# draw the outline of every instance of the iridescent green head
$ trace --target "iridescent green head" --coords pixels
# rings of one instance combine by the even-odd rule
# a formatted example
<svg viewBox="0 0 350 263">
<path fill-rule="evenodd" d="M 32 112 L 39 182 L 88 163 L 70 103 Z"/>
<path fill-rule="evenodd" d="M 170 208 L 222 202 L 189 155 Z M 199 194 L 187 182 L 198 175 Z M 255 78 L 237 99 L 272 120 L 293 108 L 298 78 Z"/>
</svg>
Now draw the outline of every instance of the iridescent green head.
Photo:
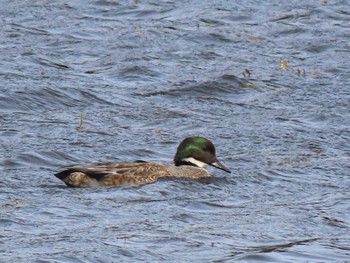
<svg viewBox="0 0 350 263">
<path fill-rule="evenodd" d="M 182 141 L 178 147 L 174 160 L 176 166 L 185 165 L 190 165 L 199 167 L 203 167 L 207 165 L 210 165 L 230 173 L 230 170 L 218 161 L 215 152 L 215 147 L 213 143 L 209 140 L 203 137 L 187 137 Z"/>
</svg>

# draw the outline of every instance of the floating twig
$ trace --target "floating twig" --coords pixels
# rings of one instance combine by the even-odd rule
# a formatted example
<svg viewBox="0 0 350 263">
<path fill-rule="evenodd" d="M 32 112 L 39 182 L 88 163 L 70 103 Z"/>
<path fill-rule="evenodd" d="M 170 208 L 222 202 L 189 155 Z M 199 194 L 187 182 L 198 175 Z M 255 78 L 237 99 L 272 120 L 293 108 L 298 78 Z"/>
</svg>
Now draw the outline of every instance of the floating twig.
<svg viewBox="0 0 350 263">
<path fill-rule="evenodd" d="M 80 120 L 78 126 L 75 128 L 79 129 L 82 129 L 83 127 L 83 114 L 81 111 L 80 116 Z"/>
</svg>

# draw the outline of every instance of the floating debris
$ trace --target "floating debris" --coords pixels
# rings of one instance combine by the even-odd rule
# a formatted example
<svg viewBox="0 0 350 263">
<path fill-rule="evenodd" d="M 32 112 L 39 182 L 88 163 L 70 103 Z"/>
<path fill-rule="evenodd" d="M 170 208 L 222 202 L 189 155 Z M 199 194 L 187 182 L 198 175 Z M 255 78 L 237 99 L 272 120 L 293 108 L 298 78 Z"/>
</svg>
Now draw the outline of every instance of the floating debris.
<svg viewBox="0 0 350 263">
<path fill-rule="evenodd" d="M 294 68 L 294 73 L 298 75 L 306 75 L 306 73 L 305 69 L 300 70 L 299 68 L 295 69 Z"/>
<path fill-rule="evenodd" d="M 11 203 L 7 203 L 3 204 L 0 205 L 0 209 L 7 208 L 16 208 L 20 207 L 21 203 L 20 200 L 13 196 L 9 197 L 9 198 L 11 201 Z"/>
<path fill-rule="evenodd" d="M 257 41 L 261 40 L 265 40 L 266 38 L 261 36 L 255 35 L 257 36 L 251 35 L 253 36 L 247 36 L 246 39 L 249 40 L 257 40 Z"/>
<path fill-rule="evenodd" d="M 280 58 L 279 67 L 282 69 L 288 69 L 292 72 L 297 75 L 306 75 L 306 73 L 307 73 L 305 69 L 295 68 L 294 68 L 289 65 L 287 60 L 281 59 Z"/>
<path fill-rule="evenodd" d="M 287 69 L 289 66 L 287 61 L 283 59 L 281 59 L 279 63 L 279 67 L 282 69 Z"/>
<path fill-rule="evenodd" d="M 249 69 L 246 68 L 242 74 L 243 74 L 244 78 L 249 78 L 251 74 Z"/>
<path fill-rule="evenodd" d="M 82 129 L 83 127 L 83 114 L 81 111 L 80 115 L 80 119 L 79 124 L 75 127 L 78 129 Z"/>
</svg>

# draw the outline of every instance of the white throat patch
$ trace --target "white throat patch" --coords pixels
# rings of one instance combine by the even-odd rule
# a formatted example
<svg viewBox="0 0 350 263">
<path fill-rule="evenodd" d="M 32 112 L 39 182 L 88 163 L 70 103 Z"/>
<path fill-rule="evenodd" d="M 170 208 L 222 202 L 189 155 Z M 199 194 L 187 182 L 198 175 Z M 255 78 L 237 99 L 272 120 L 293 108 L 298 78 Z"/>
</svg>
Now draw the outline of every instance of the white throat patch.
<svg viewBox="0 0 350 263">
<path fill-rule="evenodd" d="M 206 166 L 207 164 L 192 157 L 187 158 L 183 159 L 183 161 L 191 163 L 197 166 L 202 168 Z"/>
</svg>

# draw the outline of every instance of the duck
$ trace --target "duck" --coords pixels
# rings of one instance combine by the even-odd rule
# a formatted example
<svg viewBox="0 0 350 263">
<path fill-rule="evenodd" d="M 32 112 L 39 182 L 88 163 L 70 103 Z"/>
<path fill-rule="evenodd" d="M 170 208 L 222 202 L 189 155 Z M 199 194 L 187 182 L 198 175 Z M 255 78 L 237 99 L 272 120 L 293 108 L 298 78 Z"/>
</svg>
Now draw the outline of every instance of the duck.
<svg viewBox="0 0 350 263">
<path fill-rule="evenodd" d="M 158 178 L 164 177 L 178 179 L 187 179 L 198 180 L 202 178 L 208 178 L 212 177 L 204 167 L 208 165 L 222 170 L 228 173 L 232 172 L 218 160 L 216 156 L 216 152 L 214 144 L 208 139 L 200 136 L 195 136 L 186 138 L 178 145 L 174 159 L 174 164 L 158 163 L 160 162 L 138 160 L 134 161 L 118 162 L 105 162 L 81 164 L 63 167 L 63 169 L 54 175 L 65 183 L 68 187 L 89 187 L 110 186 L 133 185 L 141 185 L 156 182 Z"/>
</svg>

